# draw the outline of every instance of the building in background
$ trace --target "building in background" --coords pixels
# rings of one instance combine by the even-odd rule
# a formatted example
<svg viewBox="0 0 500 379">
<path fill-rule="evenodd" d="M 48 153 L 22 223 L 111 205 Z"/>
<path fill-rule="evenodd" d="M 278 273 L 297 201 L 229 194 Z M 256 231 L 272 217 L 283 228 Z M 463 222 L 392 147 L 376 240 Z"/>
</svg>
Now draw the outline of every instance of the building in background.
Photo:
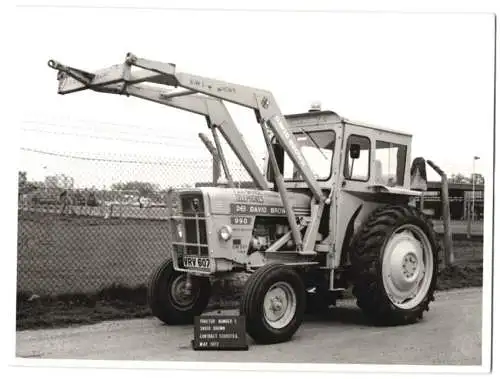
<svg viewBox="0 0 500 379">
<path fill-rule="evenodd" d="M 469 211 L 472 207 L 472 200 L 474 195 L 474 220 L 483 220 L 484 206 L 484 184 L 476 184 L 473 192 L 472 184 L 466 183 L 448 183 L 449 190 L 450 214 L 452 220 L 467 220 Z M 441 182 L 428 182 L 428 188 L 424 200 L 424 211 L 434 219 L 442 219 L 441 194 Z"/>
</svg>

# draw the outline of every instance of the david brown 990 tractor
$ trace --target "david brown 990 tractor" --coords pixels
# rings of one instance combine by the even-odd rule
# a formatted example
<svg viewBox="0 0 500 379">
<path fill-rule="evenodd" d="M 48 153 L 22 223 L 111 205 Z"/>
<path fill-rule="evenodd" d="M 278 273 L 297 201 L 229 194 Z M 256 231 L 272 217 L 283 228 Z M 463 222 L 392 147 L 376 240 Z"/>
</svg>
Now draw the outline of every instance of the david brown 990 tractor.
<svg viewBox="0 0 500 379">
<path fill-rule="evenodd" d="M 90 89 L 99 92 L 137 97 L 206 116 L 228 184 L 227 188 L 207 187 L 177 191 L 178 208 L 171 218 L 174 242 L 172 254 L 151 276 L 148 292 L 149 303 L 154 315 L 167 324 L 191 323 L 207 306 L 211 292 L 210 278 L 241 272 L 250 273 L 241 299 L 240 313 L 246 317 L 246 331 L 258 343 L 277 343 L 289 340 L 300 326 L 307 308 L 319 310 L 334 304 L 338 294 L 352 286 L 359 307 L 376 323 L 396 325 L 415 322 L 428 310 L 436 285 L 439 246 L 432 225 L 420 210 L 411 205 L 411 200 L 422 193 L 411 188 L 411 135 L 350 121 L 331 111 L 318 110 L 283 116 L 271 92 L 176 71 L 174 64 L 142 59 L 128 53 L 124 63 L 92 73 L 66 66 L 51 60 L 49 66 L 58 71 L 59 93 L 64 94 Z M 254 110 L 268 150 L 267 169 L 262 173 L 222 101 L 231 102 Z M 253 180 L 256 190 L 235 188 L 220 142 L 219 133 L 224 137 Z M 425 164 L 421 173 L 425 178 Z"/>
</svg>

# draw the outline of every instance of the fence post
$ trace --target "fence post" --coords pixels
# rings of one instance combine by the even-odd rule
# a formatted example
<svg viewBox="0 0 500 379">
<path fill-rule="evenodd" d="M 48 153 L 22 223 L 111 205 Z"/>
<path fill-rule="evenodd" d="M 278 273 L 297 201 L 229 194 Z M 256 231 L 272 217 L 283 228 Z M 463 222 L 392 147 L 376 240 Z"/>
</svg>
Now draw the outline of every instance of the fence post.
<svg viewBox="0 0 500 379">
<path fill-rule="evenodd" d="M 174 191 L 172 187 L 170 187 L 167 192 L 166 197 L 167 213 L 167 217 L 171 217 L 174 215 L 173 208 L 173 191 Z"/>
<path fill-rule="evenodd" d="M 452 238 L 451 225 L 451 217 L 449 203 L 449 197 L 448 182 L 446 173 L 431 161 L 427 159 L 427 163 L 441 176 L 441 181 L 442 187 L 441 191 L 442 209 L 443 216 L 444 238 L 444 246 L 445 252 L 444 257 L 446 267 L 453 265 L 455 260 L 453 249 Z"/>
<path fill-rule="evenodd" d="M 471 238 L 472 220 L 472 211 L 471 202 L 469 198 L 467 201 L 467 239 L 469 239 Z"/>
</svg>

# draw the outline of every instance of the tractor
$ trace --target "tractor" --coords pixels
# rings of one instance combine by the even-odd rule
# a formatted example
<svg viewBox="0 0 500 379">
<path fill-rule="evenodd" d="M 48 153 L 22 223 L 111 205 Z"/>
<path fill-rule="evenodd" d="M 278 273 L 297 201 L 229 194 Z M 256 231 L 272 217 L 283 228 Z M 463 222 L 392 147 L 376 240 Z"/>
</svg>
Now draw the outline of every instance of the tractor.
<svg viewBox="0 0 500 379">
<path fill-rule="evenodd" d="M 431 221 L 413 201 L 422 195 L 420 184 L 426 180 L 425 163 L 420 157 L 411 162 L 412 135 L 350 120 L 316 106 L 304 112 L 283 115 L 270 91 L 177 71 L 175 64 L 149 60 L 128 53 L 124 62 L 92 73 L 50 60 L 48 66 L 58 71 L 58 94 L 67 94 L 88 89 L 102 93 L 131 96 L 204 116 L 215 143 L 214 149 L 228 183 L 224 185 L 175 190 L 176 205 L 169 218 L 172 234 L 172 253 L 154 271 L 149 279 L 148 299 L 153 315 L 168 325 L 191 323 L 206 310 L 211 294 L 211 278 L 228 278 L 236 273 L 248 273 L 240 302 L 240 315 L 245 316 L 246 331 L 256 343 L 271 344 L 289 341 L 300 327 L 307 311 L 321 311 L 333 306 L 344 291 L 351 289 L 358 305 L 374 323 L 381 325 L 400 325 L 418 322 L 434 299 L 440 246 Z M 223 102 L 228 102 L 253 109 L 267 148 L 266 169 L 258 166 Z M 221 143 L 221 134 L 252 179 L 253 188 L 240 189 L 233 180 Z"/>
</svg>

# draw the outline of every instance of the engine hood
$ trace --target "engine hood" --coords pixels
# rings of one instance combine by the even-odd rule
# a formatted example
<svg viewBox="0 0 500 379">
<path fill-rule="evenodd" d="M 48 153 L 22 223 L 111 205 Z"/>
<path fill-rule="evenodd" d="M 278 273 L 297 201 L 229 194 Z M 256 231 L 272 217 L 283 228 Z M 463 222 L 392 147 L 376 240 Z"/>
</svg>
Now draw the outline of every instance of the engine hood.
<svg viewBox="0 0 500 379">
<path fill-rule="evenodd" d="M 225 215 L 234 213 L 236 208 L 245 213 L 263 215 L 275 215 L 273 216 L 285 215 L 282 201 L 279 193 L 272 191 L 242 189 L 213 187 L 201 187 L 196 189 L 204 194 L 204 198 L 208 200 L 207 209 L 209 209 L 211 214 Z M 311 197 L 308 194 L 288 192 L 289 199 L 297 216 L 308 216 L 310 212 Z"/>
</svg>

